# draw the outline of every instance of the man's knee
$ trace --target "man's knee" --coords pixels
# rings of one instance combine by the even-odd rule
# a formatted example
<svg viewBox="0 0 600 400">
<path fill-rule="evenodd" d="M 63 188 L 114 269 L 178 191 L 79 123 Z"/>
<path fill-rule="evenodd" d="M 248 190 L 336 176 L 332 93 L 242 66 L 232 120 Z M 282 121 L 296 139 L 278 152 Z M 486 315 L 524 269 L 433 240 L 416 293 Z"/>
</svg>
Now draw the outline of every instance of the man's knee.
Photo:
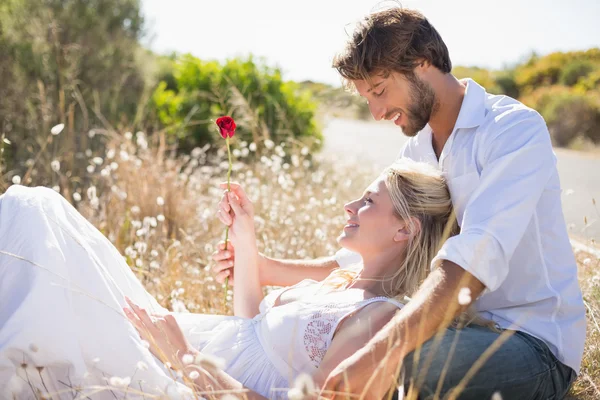
<svg viewBox="0 0 600 400">
<path fill-rule="evenodd" d="M 535 390 L 535 381 L 549 368 L 537 350 L 519 334 L 515 335 L 513 331 L 505 331 L 501 334 L 484 327 L 474 326 L 459 330 L 450 328 L 439 337 L 434 336 L 419 349 L 409 354 L 404 360 L 403 377 L 404 388 L 407 392 L 411 386 L 418 391 L 420 398 L 425 399 L 437 395 L 441 397 L 453 390 L 462 389 L 460 398 L 490 398 L 494 392 L 514 393 Z"/>
</svg>

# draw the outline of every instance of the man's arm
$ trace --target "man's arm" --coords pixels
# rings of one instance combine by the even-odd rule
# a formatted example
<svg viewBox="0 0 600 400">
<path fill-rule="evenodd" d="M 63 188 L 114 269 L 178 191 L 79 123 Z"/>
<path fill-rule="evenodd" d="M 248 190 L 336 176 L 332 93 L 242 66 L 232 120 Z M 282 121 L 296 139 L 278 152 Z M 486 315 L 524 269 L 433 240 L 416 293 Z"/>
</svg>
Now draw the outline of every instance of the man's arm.
<svg viewBox="0 0 600 400">
<path fill-rule="evenodd" d="M 468 305 L 459 305 L 458 296 L 461 288 L 468 288 L 474 301 L 484 290 L 484 285 L 472 275 L 459 266 L 451 262 L 444 262 L 431 273 L 408 304 L 400 310 L 388 324 L 373 337 L 366 346 L 344 361 L 332 372 L 324 385 L 322 395 L 328 398 L 332 398 L 331 392 L 348 392 L 356 394 L 367 393 L 367 398 L 381 399 L 397 379 L 397 369 L 404 357 L 429 339 L 437 332 L 446 328 Z M 351 377 L 346 385 L 345 376 Z"/>
</svg>

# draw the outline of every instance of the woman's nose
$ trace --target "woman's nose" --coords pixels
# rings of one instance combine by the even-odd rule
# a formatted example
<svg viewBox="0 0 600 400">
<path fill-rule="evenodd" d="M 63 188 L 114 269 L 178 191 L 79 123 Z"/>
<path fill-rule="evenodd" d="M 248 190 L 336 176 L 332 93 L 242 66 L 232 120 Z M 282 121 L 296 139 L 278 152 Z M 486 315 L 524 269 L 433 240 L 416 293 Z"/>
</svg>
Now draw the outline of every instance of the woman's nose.
<svg viewBox="0 0 600 400">
<path fill-rule="evenodd" d="M 351 215 L 355 213 L 352 207 L 353 203 L 354 202 L 351 202 L 344 205 L 344 207 L 345 211 L 349 214 L 351 214 Z"/>
</svg>

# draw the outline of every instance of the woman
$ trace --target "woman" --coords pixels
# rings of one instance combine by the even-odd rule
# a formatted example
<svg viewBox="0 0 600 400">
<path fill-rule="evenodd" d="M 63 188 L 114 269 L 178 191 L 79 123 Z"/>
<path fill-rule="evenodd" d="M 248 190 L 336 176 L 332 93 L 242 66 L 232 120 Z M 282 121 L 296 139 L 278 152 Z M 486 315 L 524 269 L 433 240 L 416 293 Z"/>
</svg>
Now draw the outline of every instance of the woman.
<svg viewBox="0 0 600 400">
<path fill-rule="evenodd" d="M 32 397 L 37 391 L 54 393 L 53 398 L 71 398 L 79 392 L 85 398 L 135 397 L 139 393 L 166 393 L 173 397 L 191 396 L 184 384 L 195 390 L 220 387 L 203 371 L 211 368 L 207 355 L 223 359 L 225 372 L 256 393 L 269 398 L 284 397 L 295 378 L 304 373 L 310 375 L 317 385 L 323 382 L 331 370 L 366 343 L 404 305 L 396 300 L 411 294 L 428 273 L 429 265 L 441 241 L 451 214 L 451 199 L 440 173 L 423 164 L 403 159 L 389 167 L 367 189 L 361 198 L 346 204 L 348 222 L 338 239 L 340 245 L 361 254 L 362 262 L 351 269 L 335 270 L 322 282 L 305 280 L 296 285 L 273 291 L 264 298 L 258 277 L 256 238 L 253 223 L 253 206 L 240 186 L 234 184 L 221 209 L 230 211 L 220 219 L 229 225 L 232 248 L 235 253 L 234 316 L 216 316 L 196 314 L 170 314 L 147 293 L 113 246 L 60 196 L 48 189 L 12 186 L 2 198 L 0 206 L 0 387 L 17 398 Z M 185 371 L 177 374 L 168 367 Z"/>
</svg>

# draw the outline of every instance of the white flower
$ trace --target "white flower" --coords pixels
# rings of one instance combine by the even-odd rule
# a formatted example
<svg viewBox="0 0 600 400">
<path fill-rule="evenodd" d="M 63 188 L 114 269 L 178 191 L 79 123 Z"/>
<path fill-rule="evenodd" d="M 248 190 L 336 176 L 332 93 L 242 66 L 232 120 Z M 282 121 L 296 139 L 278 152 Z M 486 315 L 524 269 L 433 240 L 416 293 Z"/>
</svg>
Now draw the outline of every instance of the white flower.
<svg viewBox="0 0 600 400">
<path fill-rule="evenodd" d="M 254 152 L 255 151 L 257 150 L 257 146 L 256 143 L 252 142 L 254 143 L 250 143 L 249 148 L 249 150 Z"/>
<path fill-rule="evenodd" d="M 94 131 L 93 129 L 88 132 L 88 137 L 90 138 L 94 138 L 96 134 L 95 129 Z"/>
<path fill-rule="evenodd" d="M 160 264 L 156 261 L 152 261 L 149 266 L 150 266 L 151 269 L 158 269 L 160 268 Z"/>
<path fill-rule="evenodd" d="M 470 304 L 472 300 L 471 297 L 471 292 L 469 288 L 464 287 L 460 289 L 458 296 L 458 301 L 460 305 L 466 305 Z"/>
<path fill-rule="evenodd" d="M 139 214 L 140 212 L 141 211 L 139 206 L 135 206 L 131 207 L 131 212 L 134 214 Z"/>
<path fill-rule="evenodd" d="M 110 167 L 113 171 L 117 170 L 119 166 L 118 163 L 114 162 L 111 162 Z"/>
<path fill-rule="evenodd" d="M 188 365 L 194 362 L 194 357 L 190 354 L 186 354 L 182 357 L 182 361 L 184 365 Z"/>
<path fill-rule="evenodd" d="M 102 165 L 103 163 L 103 159 L 100 157 L 94 157 L 92 160 L 93 163 L 97 165 Z"/>
<path fill-rule="evenodd" d="M 159 216 L 158 214 L 156 218 L 157 220 L 157 221 L 161 222 L 165 221 L 165 216 L 161 214 L 159 214 Z"/>
<path fill-rule="evenodd" d="M 133 136 L 134 135 L 130 132 L 126 132 L 124 135 L 124 136 L 127 140 L 131 140 Z"/>
<path fill-rule="evenodd" d="M 218 357 L 214 356 L 208 354 L 198 353 L 195 358 L 194 363 L 195 364 L 205 368 L 223 369 L 225 366 L 224 360 Z"/>
<path fill-rule="evenodd" d="M 123 387 L 124 388 L 130 385 L 131 381 L 130 377 L 126 377 L 122 378 L 114 376 L 110 378 L 109 382 L 111 386 L 119 387 Z"/>
<path fill-rule="evenodd" d="M 139 361 L 136 365 L 136 368 L 139 370 L 144 371 L 148 369 L 148 365 L 144 362 L 143 361 Z"/>
<path fill-rule="evenodd" d="M 275 146 L 274 142 L 268 139 L 267 138 L 264 142 L 265 147 L 268 149 L 273 149 L 274 145 Z"/>
<path fill-rule="evenodd" d="M 16 185 L 22 184 L 21 183 L 21 177 L 18 175 L 16 175 L 12 177 L 12 183 Z"/>
<path fill-rule="evenodd" d="M 289 391 L 297 390 L 292 393 L 292 396 L 290 396 L 288 391 L 288 397 L 293 398 L 291 397 L 300 394 L 302 399 L 305 397 L 314 393 L 316 389 L 314 382 L 311 376 L 305 373 L 302 373 L 296 377 L 294 383 L 294 387 Z"/>
<path fill-rule="evenodd" d="M 502 396 L 501 396 L 500 392 L 494 392 L 491 397 L 491 400 L 502 400 Z"/>
<path fill-rule="evenodd" d="M 59 172 L 60 170 L 60 161 L 56 160 L 53 160 L 51 163 L 51 169 L 55 172 Z"/>
<path fill-rule="evenodd" d="M 90 186 L 87 190 L 87 196 L 89 200 L 91 200 L 98 197 L 97 196 L 96 187 L 94 186 Z"/>
<path fill-rule="evenodd" d="M 109 159 L 113 159 L 115 155 L 115 150 L 113 149 L 109 149 L 111 150 L 108 150 L 107 154 L 107 158 Z"/>
<path fill-rule="evenodd" d="M 80 202 L 82 198 L 81 197 L 80 193 L 76 192 L 74 192 L 73 195 L 73 200 L 76 202 Z"/>
<path fill-rule="evenodd" d="M 309 151 L 310 150 L 306 147 L 303 147 L 301 150 L 301 154 L 305 156 L 308 155 Z"/>
<path fill-rule="evenodd" d="M 88 165 L 86 168 L 87 172 L 90 174 L 94 173 L 95 169 L 95 166 L 93 165 Z"/>
<path fill-rule="evenodd" d="M 158 206 L 163 206 L 165 202 L 163 197 L 160 196 L 156 198 L 156 202 Z"/>
<path fill-rule="evenodd" d="M 51 134 L 57 136 L 55 135 L 59 135 L 63 130 L 65 126 L 65 125 L 61 123 L 62 124 L 55 125 L 55 126 L 51 128 Z"/>
<path fill-rule="evenodd" d="M 591 263 L 591 259 L 589 258 L 585 258 L 583 261 L 583 265 L 589 265 Z"/>
<path fill-rule="evenodd" d="M 86 149 L 85 151 L 85 155 L 88 157 L 91 157 L 92 156 L 92 152 L 91 149 Z"/>
<path fill-rule="evenodd" d="M 190 379 L 194 380 L 198 379 L 199 375 L 199 372 L 195 370 L 190 372 L 189 377 Z"/>
</svg>

